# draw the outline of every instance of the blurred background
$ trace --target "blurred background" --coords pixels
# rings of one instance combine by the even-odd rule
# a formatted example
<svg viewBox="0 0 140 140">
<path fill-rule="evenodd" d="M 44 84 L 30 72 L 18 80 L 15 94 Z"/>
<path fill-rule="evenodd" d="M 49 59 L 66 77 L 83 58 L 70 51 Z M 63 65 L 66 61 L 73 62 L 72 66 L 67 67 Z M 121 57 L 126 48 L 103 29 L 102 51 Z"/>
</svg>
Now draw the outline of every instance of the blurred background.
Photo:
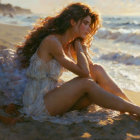
<svg viewBox="0 0 140 140">
<path fill-rule="evenodd" d="M 9 3 L 13 5 L 14 6 L 19 6 L 24 8 L 31 9 L 32 12 L 37 13 L 48 14 L 52 13 L 52 10 L 54 13 L 54 10 L 61 9 L 68 4 L 72 2 L 84 2 L 92 6 L 94 6 L 98 8 L 103 15 L 140 15 L 140 0 L 115 0 L 117 1 L 109 0 L 104 1 L 102 0 L 58 0 L 50 0 L 52 1 L 46 0 L 29 0 L 31 1 L 26 0 L 20 1 L 22 0 L 0 0 L 1 3 L 5 4 Z"/>
</svg>

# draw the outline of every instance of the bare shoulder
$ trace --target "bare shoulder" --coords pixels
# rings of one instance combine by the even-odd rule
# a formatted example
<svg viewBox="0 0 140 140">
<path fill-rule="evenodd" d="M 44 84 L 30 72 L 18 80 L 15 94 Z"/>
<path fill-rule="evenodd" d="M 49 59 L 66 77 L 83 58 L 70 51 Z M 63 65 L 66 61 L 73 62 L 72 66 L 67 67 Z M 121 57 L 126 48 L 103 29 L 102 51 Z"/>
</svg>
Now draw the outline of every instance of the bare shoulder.
<svg viewBox="0 0 140 140">
<path fill-rule="evenodd" d="M 47 48 L 49 52 L 53 55 L 59 54 L 63 54 L 63 50 L 62 45 L 58 39 L 56 39 L 58 38 L 53 35 L 50 35 L 46 37 L 43 41 L 45 45 L 45 46 L 49 46 Z"/>
<path fill-rule="evenodd" d="M 63 47 L 60 41 L 53 35 L 51 35 L 47 36 L 46 38 L 44 38 L 43 42 L 45 43 L 43 43 L 46 48 L 46 45 L 49 52 L 49 54 L 53 57 L 64 67 L 77 75 L 79 75 L 81 77 L 88 77 L 89 75 L 89 73 L 83 69 L 78 65 L 71 59 L 68 57 L 67 56 L 64 51 L 63 48 Z"/>
<path fill-rule="evenodd" d="M 47 46 L 49 45 L 53 46 L 51 45 L 55 46 L 53 45 L 57 46 L 61 46 L 61 44 L 59 40 L 58 40 L 56 36 L 52 35 L 50 35 L 46 37 L 45 38 L 43 41 Z"/>
</svg>

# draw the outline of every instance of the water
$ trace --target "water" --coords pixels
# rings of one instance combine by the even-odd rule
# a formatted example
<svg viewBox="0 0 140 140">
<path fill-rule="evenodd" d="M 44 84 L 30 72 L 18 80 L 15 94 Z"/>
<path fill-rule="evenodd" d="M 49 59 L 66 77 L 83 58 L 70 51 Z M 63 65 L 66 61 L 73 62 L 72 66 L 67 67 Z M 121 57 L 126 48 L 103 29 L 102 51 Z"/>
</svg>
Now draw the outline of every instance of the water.
<svg viewBox="0 0 140 140">
<path fill-rule="evenodd" d="M 135 91 L 140 91 L 140 38 L 140 17 L 136 16 L 131 17 L 129 16 L 104 16 L 103 19 L 103 26 L 97 33 L 94 38 L 91 49 L 97 54 L 93 56 L 92 57 L 94 63 L 99 63 L 103 65 L 107 72 L 115 81 L 120 87 L 129 89 Z M 5 16 L 4 18 L 1 14 L 0 17 L 0 23 L 17 25 L 22 26 L 33 26 L 38 18 L 48 16 L 31 14 L 29 15 L 17 15 L 12 18 Z M 72 76 L 72 72 L 68 74 Z"/>
<path fill-rule="evenodd" d="M 101 63 L 116 82 L 120 87 L 128 89 L 135 91 L 140 91 L 140 17 L 125 17 L 121 16 L 119 17 L 105 17 L 103 18 L 104 22 L 103 21 L 103 26 L 95 36 L 95 41 L 93 41 L 93 48 L 92 46 L 93 51 L 98 55 L 93 56 L 93 61 Z"/>
<path fill-rule="evenodd" d="M 92 43 L 91 49 L 95 54 L 92 58 L 94 63 L 99 63 L 104 67 L 106 71 L 118 85 L 122 88 L 140 92 L 140 17 L 128 17 L 118 16 L 120 17 L 114 16 L 107 16 L 103 18 L 103 26 L 96 34 Z M 0 54 L 0 65 L 2 66 L 0 69 L 0 77 L 4 79 L 3 81 L 0 81 L 0 89 L 4 90 L 10 100 L 14 99 L 16 94 L 16 103 L 21 103 L 21 98 L 22 92 L 24 88 L 24 83 L 27 81 L 24 77 L 26 71 L 14 70 L 15 65 L 11 62 L 11 58 L 16 54 L 11 50 L 2 49 Z M 58 117 L 60 116 L 50 118 L 50 121 L 55 123 L 66 124 L 76 123 L 86 121 L 94 122 L 98 122 L 102 119 L 106 119 L 109 117 L 114 117 L 118 115 L 118 113 L 110 111 L 101 110 L 101 111 L 94 113 L 90 113 L 86 111 L 80 112 L 74 111 L 66 114 L 62 117 Z M 33 25 L 39 17 L 42 17 L 42 15 L 18 15 L 13 18 L 0 16 L 0 23 L 17 25 L 20 26 L 33 26 Z M 64 77 L 67 81 L 75 75 L 70 72 L 68 73 L 64 73 Z M 7 59 L 3 60 L 3 55 Z M 9 75 L 9 71 L 12 73 Z M 7 84 L 11 82 L 13 84 Z M 9 68 L 7 72 L 7 67 Z M 18 85 L 23 85 L 21 86 Z M 18 97 L 17 95 L 18 92 Z"/>
</svg>

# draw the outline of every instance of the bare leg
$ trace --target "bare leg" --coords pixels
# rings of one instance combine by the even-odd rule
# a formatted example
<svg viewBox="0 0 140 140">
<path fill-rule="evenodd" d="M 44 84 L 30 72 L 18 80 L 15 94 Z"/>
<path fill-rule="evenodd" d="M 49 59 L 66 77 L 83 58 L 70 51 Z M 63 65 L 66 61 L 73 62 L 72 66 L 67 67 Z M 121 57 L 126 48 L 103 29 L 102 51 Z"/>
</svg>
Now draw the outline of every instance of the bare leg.
<svg viewBox="0 0 140 140">
<path fill-rule="evenodd" d="M 97 92 L 94 94 L 89 94 L 89 96 L 92 100 L 93 98 L 93 102 L 98 105 L 103 107 L 119 111 L 124 112 L 129 112 L 133 114 L 134 113 L 136 112 L 134 111 L 136 106 L 137 105 L 134 105 L 131 103 L 125 100 L 124 100 L 121 98 L 104 90 L 104 89 L 97 85 L 95 86 L 94 87 L 93 82 L 91 82 L 91 85 L 88 90 L 88 93 L 93 93 L 95 91 Z"/>
<path fill-rule="evenodd" d="M 119 97 L 112 94 L 106 91 L 95 83 L 92 79 L 86 78 L 81 78 L 77 77 L 79 78 L 75 78 L 65 83 L 59 87 L 47 93 L 44 99 L 45 99 L 45 102 L 47 110 L 49 111 L 51 115 L 63 114 L 64 113 L 71 109 L 71 108 L 80 98 L 86 94 L 90 99 L 92 102 L 100 106 L 111 109 L 124 112 L 129 112 L 133 114 L 138 114 L 136 115 L 140 116 L 140 107 L 139 107 L 128 102 L 124 100 Z"/>
<path fill-rule="evenodd" d="M 109 76 L 105 71 L 102 66 L 97 64 L 93 64 L 90 69 L 91 75 L 94 80 L 95 81 L 103 88 L 107 91 L 113 94 L 115 94 L 115 95 L 120 97 L 130 102 L 132 102 L 125 94 L 117 85 Z"/>
<path fill-rule="evenodd" d="M 94 103 L 90 100 L 90 99 L 86 93 L 85 94 L 85 95 L 80 98 L 72 107 L 70 110 L 70 111 L 73 110 L 80 110 L 86 108 L 90 105 Z M 94 107 L 94 109 L 95 109 L 95 108 Z"/>
<path fill-rule="evenodd" d="M 130 102 L 132 102 L 123 92 L 117 85 L 109 76 L 105 71 L 102 66 L 95 64 L 93 64 L 90 68 L 92 79 L 97 83 L 103 88 L 107 91 L 126 100 Z M 92 102 L 91 101 L 87 96 L 84 96 L 80 98 L 74 105 L 71 109 L 72 110 L 79 110 L 89 106 L 90 105 L 94 103 Z M 122 111 L 121 113 L 123 113 Z"/>
</svg>

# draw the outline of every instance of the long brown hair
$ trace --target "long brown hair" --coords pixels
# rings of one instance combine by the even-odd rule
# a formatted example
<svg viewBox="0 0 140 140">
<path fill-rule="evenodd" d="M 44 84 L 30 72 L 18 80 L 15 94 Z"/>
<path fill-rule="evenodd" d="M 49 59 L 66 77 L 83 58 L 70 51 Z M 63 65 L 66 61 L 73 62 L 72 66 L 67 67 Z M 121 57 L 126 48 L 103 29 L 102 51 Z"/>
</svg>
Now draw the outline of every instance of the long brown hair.
<svg viewBox="0 0 140 140">
<path fill-rule="evenodd" d="M 51 17 L 42 18 L 38 21 L 30 32 L 26 35 L 25 40 L 26 41 L 19 45 L 17 45 L 17 53 L 18 57 L 20 60 L 22 68 L 26 68 L 29 64 L 31 56 L 33 55 L 39 46 L 42 40 L 47 36 L 51 34 L 61 34 L 65 33 L 67 29 L 71 27 L 70 19 L 74 19 L 75 22 L 77 22 L 80 20 L 81 20 L 87 16 L 90 16 L 91 18 L 91 32 L 84 40 L 84 42 L 87 46 L 89 49 L 93 36 L 101 25 L 101 22 L 99 14 L 95 11 L 92 11 L 92 7 L 91 9 L 88 5 L 81 3 L 72 3 L 62 10 L 58 15 Z"/>
</svg>

